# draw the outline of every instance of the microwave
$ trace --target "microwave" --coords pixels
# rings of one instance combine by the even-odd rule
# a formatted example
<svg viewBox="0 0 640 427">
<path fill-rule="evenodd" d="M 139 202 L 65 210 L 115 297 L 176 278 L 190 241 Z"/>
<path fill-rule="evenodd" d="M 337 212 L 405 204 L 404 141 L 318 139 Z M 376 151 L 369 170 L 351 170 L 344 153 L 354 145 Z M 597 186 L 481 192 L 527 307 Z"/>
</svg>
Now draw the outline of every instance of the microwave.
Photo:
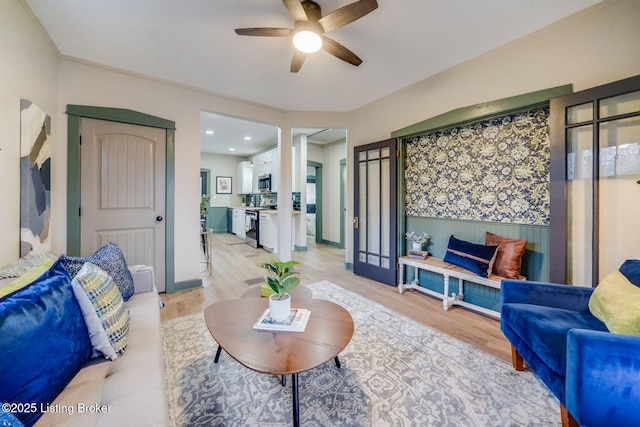
<svg viewBox="0 0 640 427">
<path fill-rule="evenodd" d="M 263 192 L 270 192 L 271 190 L 271 174 L 266 174 L 258 177 L 258 191 Z"/>
</svg>

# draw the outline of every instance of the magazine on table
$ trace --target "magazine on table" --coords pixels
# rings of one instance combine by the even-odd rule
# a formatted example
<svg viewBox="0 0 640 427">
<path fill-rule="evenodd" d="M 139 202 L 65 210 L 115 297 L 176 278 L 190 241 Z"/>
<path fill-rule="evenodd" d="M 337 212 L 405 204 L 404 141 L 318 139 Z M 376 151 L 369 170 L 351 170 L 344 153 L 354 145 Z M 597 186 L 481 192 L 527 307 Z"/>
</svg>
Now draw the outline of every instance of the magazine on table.
<svg viewBox="0 0 640 427">
<path fill-rule="evenodd" d="M 307 309 L 297 308 L 292 308 L 289 316 L 284 321 L 277 321 L 271 318 L 269 314 L 269 309 L 266 309 L 254 325 L 253 328 L 257 330 L 283 331 L 298 332 L 303 332 L 305 329 L 311 312 Z"/>
</svg>

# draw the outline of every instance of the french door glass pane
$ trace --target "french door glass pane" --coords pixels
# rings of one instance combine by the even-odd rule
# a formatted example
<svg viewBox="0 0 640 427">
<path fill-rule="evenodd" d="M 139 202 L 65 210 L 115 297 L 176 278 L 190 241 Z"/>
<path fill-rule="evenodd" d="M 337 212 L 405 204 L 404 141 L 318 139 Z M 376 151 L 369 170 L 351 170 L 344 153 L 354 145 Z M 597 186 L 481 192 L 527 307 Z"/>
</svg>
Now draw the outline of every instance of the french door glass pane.
<svg viewBox="0 0 640 427">
<path fill-rule="evenodd" d="M 601 157 L 599 189 L 599 281 L 610 272 L 616 270 L 627 258 L 637 258 L 640 254 L 640 228 L 637 223 L 640 216 L 640 187 L 637 182 L 640 178 L 640 116 L 600 124 L 599 139 L 601 150 Z M 604 157 L 603 152 L 608 153 Z"/>
<path fill-rule="evenodd" d="M 623 114 L 626 114 L 636 112 L 640 112 L 640 91 L 634 92 L 617 96 L 600 100 L 599 107 L 599 112 L 600 118 L 605 118 Z"/>
<path fill-rule="evenodd" d="M 592 248 L 593 228 L 593 183 L 592 179 L 593 145 L 593 125 L 567 129 L 567 231 L 568 242 L 567 247 L 567 275 L 568 283 L 576 285 L 591 286 L 591 269 L 584 266 L 590 266 L 593 254 Z"/>
<path fill-rule="evenodd" d="M 387 156 L 381 160 L 381 175 L 380 202 L 381 224 L 381 229 L 380 233 L 381 239 L 381 255 L 387 257 L 390 255 L 390 243 L 388 239 L 390 238 L 390 218 L 389 216 L 391 199 L 391 192 L 389 187 L 390 177 L 390 160 L 388 156 L 388 149 L 387 152 Z"/>
<path fill-rule="evenodd" d="M 582 104 L 574 106 L 567 108 L 567 114 L 566 121 L 568 125 L 580 123 L 593 120 L 593 102 L 588 103 Z"/>
<path fill-rule="evenodd" d="M 379 255 L 380 253 L 380 222 L 381 224 L 380 211 L 380 164 L 380 160 L 368 161 L 368 173 L 367 177 L 368 189 L 368 225 L 367 229 L 368 239 L 368 245 L 367 250 L 369 253 Z M 379 261 L 376 256 L 376 258 L 369 262 L 379 266 Z"/>
<path fill-rule="evenodd" d="M 363 253 L 367 251 L 367 245 L 366 236 L 367 225 L 366 221 L 367 215 L 367 182 L 368 178 L 367 173 L 367 162 L 359 162 L 359 211 L 358 215 L 359 221 L 358 227 L 359 231 L 359 250 L 363 252 Z M 365 255 L 361 254 L 361 258 Z M 364 262 L 364 259 L 360 260 Z"/>
</svg>

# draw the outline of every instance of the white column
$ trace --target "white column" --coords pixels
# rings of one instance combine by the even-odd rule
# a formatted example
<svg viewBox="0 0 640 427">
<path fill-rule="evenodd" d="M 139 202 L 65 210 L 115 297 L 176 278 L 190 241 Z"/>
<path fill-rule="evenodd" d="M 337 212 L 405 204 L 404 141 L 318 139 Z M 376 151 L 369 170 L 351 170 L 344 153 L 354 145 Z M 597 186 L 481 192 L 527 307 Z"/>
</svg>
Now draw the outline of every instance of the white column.
<svg viewBox="0 0 640 427">
<path fill-rule="evenodd" d="M 292 140 L 290 127 L 280 128 L 279 136 L 278 151 L 280 163 L 278 186 L 275 190 L 278 194 L 278 228 L 277 251 L 280 260 L 285 261 L 292 259 L 292 222 L 293 218 L 292 199 Z"/>
</svg>

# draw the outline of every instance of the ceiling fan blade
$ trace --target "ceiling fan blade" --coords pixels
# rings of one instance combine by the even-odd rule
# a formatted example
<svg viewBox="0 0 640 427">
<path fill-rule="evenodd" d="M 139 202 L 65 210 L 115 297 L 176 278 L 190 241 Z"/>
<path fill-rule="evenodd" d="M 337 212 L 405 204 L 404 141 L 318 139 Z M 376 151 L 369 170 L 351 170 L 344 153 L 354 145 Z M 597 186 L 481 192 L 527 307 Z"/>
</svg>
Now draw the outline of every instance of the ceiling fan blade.
<svg viewBox="0 0 640 427">
<path fill-rule="evenodd" d="M 322 26 L 326 33 L 346 25 L 364 16 L 378 8 L 377 0 L 360 0 L 336 10 L 323 17 L 318 21 Z"/>
<path fill-rule="evenodd" d="M 292 35 L 292 29 L 284 28 L 243 28 L 241 29 L 235 29 L 236 34 L 240 35 L 249 36 L 254 36 L 277 37 L 287 37 Z"/>
<path fill-rule="evenodd" d="M 302 5 L 299 0 L 282 0 L 285 6 L 295 21 L 307 21 L 308 19 L 304 9 Z"/>
<path fill-rule="evenodd" d="M 334 56 L 355 66 L 359 66 L 362 62 L 360 58 L 351 51 L 344 46 L 332 39 L 325 36 L 323 36 L 323 44 L 322 49 Z"/>
<path fill-rule="evenodd" d="M 293 73 L 297 73 L 301 68 L 306 58 L 306 54 L 297 50 L 298 49 L 294 49 L 290 70 Z"/>
</svg>

